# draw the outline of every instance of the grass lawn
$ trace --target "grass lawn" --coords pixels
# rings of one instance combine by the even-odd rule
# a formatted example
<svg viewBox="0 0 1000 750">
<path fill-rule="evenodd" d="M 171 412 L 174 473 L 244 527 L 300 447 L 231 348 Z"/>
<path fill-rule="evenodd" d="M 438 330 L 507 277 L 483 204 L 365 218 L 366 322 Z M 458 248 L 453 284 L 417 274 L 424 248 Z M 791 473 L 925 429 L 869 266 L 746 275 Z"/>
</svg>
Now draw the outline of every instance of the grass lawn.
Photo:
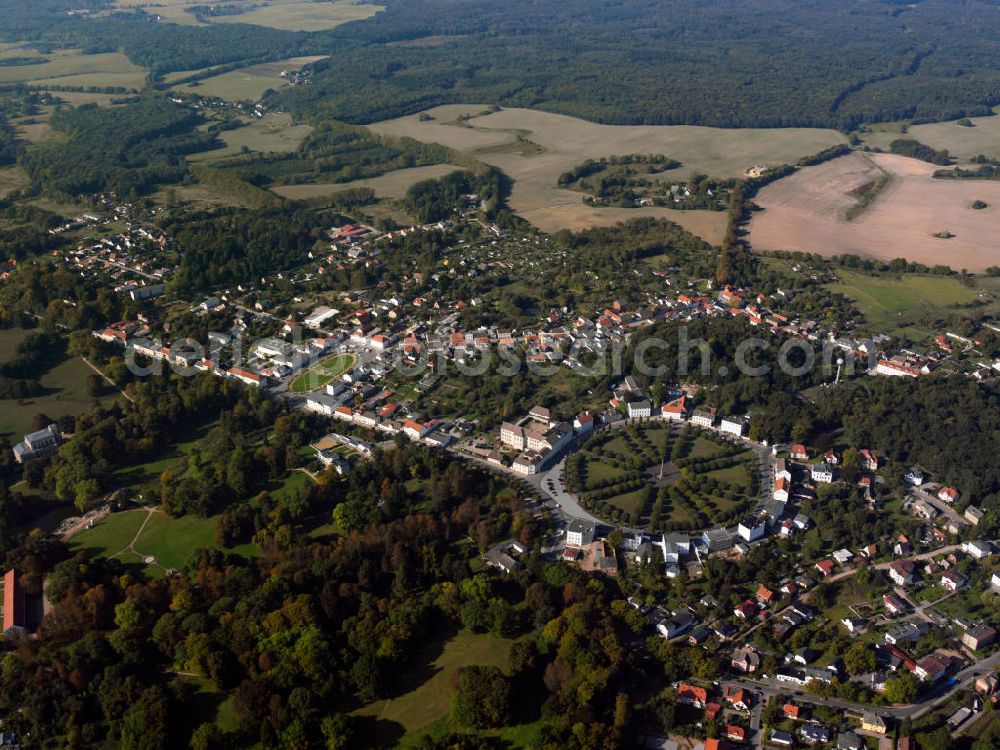
<svg viewBox="0 0 1000 750">
<path fill-rule="evenodd" d="M 355 362 L 355 355 L 341 354 L 325 359 L 317 365 L 302 373 L 293 380 L 289 387 L 290 391 L 296 393 L 304 393 L 316 390 L 324 386 L 329 382 L 338 377 L 353 367 Z"/>
<path fill-rule="evenodd" d="M 657 452 L 661 453 L 667 445 L 670 431 L 659 427 L 655 429 L 642 430 L 641 434 L 653 445 Z"/>
<path fill-rule="evenodd" d="M 642 509 L 649 492 L 649 487 L 643 487 L 638 490 L 612 497 L 606 501 L 628 514 L 643 510 Z"/>
<path fill-rule="evenodd" d="M 749 478 L 747 473 L 746 466 L 742 463 L 738 463 L 733 466 L 708 472 L 705 474 L 709 477 L 744 488 L 749 484 Z"/>
<path fill-rule="evenodd" d="M 289 475 L 282 480 L 275 480 L 267 483 L 264 488 L 276 500 L 281 500 L 289 496 L 296 491 L 300 491 L 304 493 L 313 485 L 313 481 L 308 475 L 301 471 L 291 471 Z"/>
<path fill-rule="evenodd" d="M 354 712 L 357 716 L 374 718 L 380 721 L 389 722 L 408 733 L 424 728 L 448 715 L 452 698 L 454 677 L 461 668 L 472 665 L 495 666 L 505 670 L 509 669 L 508 652 L 513 641 L 487 634 L 478 634 L 462 631 L 442 643 L 437 640 L 427 644 L 415 657 L 413 666 L 395 679 L 401 693 L 393 698 L 372 703 Z"/>
<path fill-rule="evenodd" d="M 680 439 L 675 424 L 654 424 L 639 427 L 637 444 L 643 448 L 643 453 L 637 452 L 626 435 L 617 434 L 610 438 L 606 435 L 598 437 L 607 441 L 589 450 L 581 459 L 585 462 L 586 488 L 583 492 L 604 492 L 597 487 L 603 483 L 634 475 L 605 462 L 612 456 L 640 460 L 640 467 L 645 471 L 659 468 L 662 451 L 668 444 L 668 436 L 673 434 L 675 439 Z M 651 485 L 646 483 L 638 489 L 625 491 L 610 497 L 601 497 L 598 503 L 605 502 L 627 514 L 641 513 L 640 525 L 652 520 L 643 510 L 650 511 L 652 503 L 647 504 L 650 493 L 658 491 Z M 736 488 L 738 494 L 747 490 L 751 483 L 751 478 L 745 465 L 737 460 L 743 456 L 731 458 L 733 465 L 710 471 L 695 469 L 696 474 L 702 474 Z M 662 524 L 687 524 L 693 527 L 698 523 L 699 515 L 682 497 L 670 496 L 664 503 L 660 517 Z M 691 436 L 690 449 L 687 458 L 712 458 L 722 454 L 729 448 L 708 434 Z M 704 495 L 715 508 L 703 511 L 712 519 L 730 516 L 747 502 L 742 496 L 734 501 L 708 493 Z M 678 474 L 672 462 L 664 478 L 672 484 Z M 592 512 L 601 512 L 592 508 Z"/>
<path fill-rule="evenodd" d="M 695 438 L 693 446 L 688 456 L 691 458 L 705 458 L 718 455 L 722 450 L 720 446 L 708 438 L 699 436 Z"/>
<path fill-rule="evenodd" d="M 135 536 L 147 514 L 146 510 L 136 509 L 111 514 L 91 528 L 75 536 L 70 543 L 70 547 L 75 551 L 83 549 L 93 550 L 95 556 L 104 557 L 113 555 L 126 548 Z"/>
<path fill-rule="evenodd" d="M 673 523 L 687 524 L 689 528 L 694 526 L 698 521 L 698 516 L 691 508 L 686 505 L 668 500 L 665 509 L 666 515 L 669 521 Z"/>
<path fill-rule="evenodd" d="M 147 462 L 135 465 L 119 470 L 116 474 L 117 479 L 133 489 L 159 481 L 160 475 L 166 470 L 174 467 L 187 457 L 199 442 L 218 424 L 216 420 L 191 429 L 181 440 L 175 443 L 163 454 Z"/>
<path fill-rule="evenodd" d="M 727 514 L 733 511 L 740 505 L 740 501 L 733 501 L 716 495 L 712 495 L 712 499 L 720 514 Z"/>
<path fill-rule="evenodd" d="M 604 444 L 599 450 L 603 452 L 610 453 L 626 459 L 634 458 L 636 454 L 629 442 L 623 436 L 616 436 L 611 440 Z"/>
<path fill-rule="evenodd" d="M 540 737 L 540 732 L 546 724 L 542 719 L 533 722 L 489 730 L 477 730 L 476 736 L 496 737 L 507 743 L 504 747 L 517 748 L 529 748 L 536 747 Z M 451 733 L 457 732 L 461 733 L 465 730 L 453 726 L 449 716 L 445 716 L 417 732 L 412 732 L 401 738 L 397 746 L 400 750 L 406 750 L 417 747 L 420 740 L 425 737 L 429 737 L 435 740 L 439 740 Z"/>
<path fill-rule="evenodd" d="M 838 292 L 851 299 L 873 327 L 892 329 L 908 325 L 912 314 L 944 307 L 971 302 L 978 298 L 975 290 L 965 286 L 955 278 L 913 274 L 906 274 L 899 277 L 875 277 L 838 269 L 839 282 L 826 285 L 831 291 Z"/>
<path fill-rule="evenodd" d="M 166 568 L 183 568 L 197 548 L 215 548 L 214 533 L 216 517 L 202 518 L 194 516 L 172 517 L 161 511 L 154 511 L 134 544 L 135 553 L 127 549 L 149 513 L 145 508 L 111 514 L 92 528 L 77 535 L 70 543 L 73 550 L 90 550 L 97 556 L 117 556 L 125 562 L 144 566 L 143 557 L 150 555 L 155 558 L 155 564 L 146 567 L 149 575 L 160 576 Z M 248 544 L 225 550 L 248 556 L 256 553 L 255 545 Z"/>
<path fill-rule="evenodd" d="M 195 516 L 185 516 L 174 518 L 163 512 L 156 512 L 152 516 L 134 546 L 136 551 L 142 556 L 151 555 L 156 559 L 157 564 L 166 568 L 182 568 L 197 548 L 215 548 L 214 537 L 215 518 L 199 518 Z"/>
<path fill-rule="evenodd" d="M 599 460 L 596 460 L 587 462 L 586 467 L 588 485 L 592 485 L 609 480 L 615 480 L 624 476 L 624 472 L 616 467 Z"/>
<path fill-rule="evenodd" d="M 87 385 L 87 378 L 93 371 L 78 357 L 65 357 L 40 376 L 39 381 L 47 391 L 45 395 L 19 400 L 0 400 L 0 435 L 19 440 L 30 428 L 32 418 L 35 414 L 42 413 L 55 420 L 68 415 L 77 416 L 93 408 L 96 399 L 90 395 Z M 14 355 L 14 348 L 32 332 L 19 329 L 0 329 L 0 362 Z M 106 406 L 121 396 L 115 392 L 99 398 Z"/>
</svg>

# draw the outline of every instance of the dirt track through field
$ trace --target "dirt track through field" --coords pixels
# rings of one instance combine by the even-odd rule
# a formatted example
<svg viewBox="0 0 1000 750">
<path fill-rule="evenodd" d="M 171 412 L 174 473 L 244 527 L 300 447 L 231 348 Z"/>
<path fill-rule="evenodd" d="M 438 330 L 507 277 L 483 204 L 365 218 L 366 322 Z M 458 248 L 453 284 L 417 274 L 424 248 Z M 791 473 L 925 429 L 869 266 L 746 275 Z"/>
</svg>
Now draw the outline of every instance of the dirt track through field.
<svg viewBox="0 0 1000 750">
<path fill-rule="evenodd" d="M 978 271 L 1000 263 L 1000 181 L 933 179 L 935 165 L 902 156 L 856 153 L 813 167 L 809 167 L 763 188 L 754 200 L 763 210 L 754 215 L 750 225 L 750 241 L 755 249 L 805 251 L 827 256 L 850 253 L 887 260 L 902 257 L 912 261 Z M 858 200 L 849 193 L 878 179 L 884 172 L 890 176 L 889 182 L 857 217 L 848 221 L 846 213 Z M 976 199 L 986 202 L 989 207 L 979 210 L 971 208 Z M 948 232 L 955 236 L 944 240 L 934 234 Z"/>
</svg>

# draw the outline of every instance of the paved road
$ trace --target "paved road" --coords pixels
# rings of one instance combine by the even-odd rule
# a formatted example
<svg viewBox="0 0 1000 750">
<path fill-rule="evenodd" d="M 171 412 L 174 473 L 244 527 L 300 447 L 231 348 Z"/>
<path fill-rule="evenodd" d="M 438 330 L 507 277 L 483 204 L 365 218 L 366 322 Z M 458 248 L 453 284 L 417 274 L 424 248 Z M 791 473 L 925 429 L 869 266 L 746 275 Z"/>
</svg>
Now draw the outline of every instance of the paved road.
<svg viewBox="0 0 1000 750">
<path fill-rule="evenodd" d="M 763 745 L 764 738 L 761 729 L 761 723 L 762 709 L 765 701 L 761 700 L 756 700 L 752 709 L 749 726 L 752 736 L 752 742 L 754 746 L 759 747 Z"/>
<path fill-rule="evenodd" d="M 576 496 L 567 491 L 561 477 L 563 471 L 568 452 L 547 471 L 533 476 L 525 477 L 531 484 L 539 488 L 542 493 L 559 504 L 560 512 L 565 516 L 587 520 L 600 525 L 600 520 L 588 512 L 580 505 Z M 553 487 L 548 486 L 551 480 Z"/>
<path fill-rule="evenodd" d="M 471 461 L 492 471 L 519 479 L 534 488 L 543 496 L 557 503 L 559 514 L 567 518 L 578 518 L 598 524 L 603 523 L 580 506 L 575 496 L 566 491 L 565 487 L 560 477 L 565 463 L 566 457 L 571 451 L 572 447 L 566 451 L 561 459 L 544 472 L 534 475 L 526 475 L 514 472 L 509 468 L 490 463 L 479 457 L 453 448 L 449 448 L 454 454 Z M 550 489 L 548 483 L 550 479 L 554 486 Z"/>
<path fill-rule="evenodd" d="M 960 528 L 964 528 L 970 525 L 953 507 L 942 501 L 933 492 L 923 488 L 914 487 L 910 490 L 912 496 L 923 500 L 939 511 Z"/>
<path fill-rule="evenodd" d="M 926 552 L 917 554 L 906 558 L 899 558 L 915 562 L 928 560 L 942 554 L 947 554 L 954 551 L 961 550 L 962 544 L 952 544 Z M 877 563 L 874 567 L 878 570 L 884 570 L 889 568 L 896 560 Z"/>
<path fill-rule="evenodd" d="M 766 700 L 779 693 L 793 695 L 797 701 L 818 705 L 828 706 L 860 713 L 870 712 L 900 720 L 907 718 L 916 719 L 950 699 L 953 694 L 966 687 L 980 675 L 994 671 L 1000 663 L 1000 651 L 974 663 L 952 676 L 952 681 L 943 682 L 923 695 L 920 701 L 913 704 L 890 707 L 875 707 L 843 700 L 810 695 L 796 686 L 780 682 L 774 678 L 752 680 L 745 678 L 736 678 L 729 680 L 747 688 L 762 692 Z"/>
</svg>

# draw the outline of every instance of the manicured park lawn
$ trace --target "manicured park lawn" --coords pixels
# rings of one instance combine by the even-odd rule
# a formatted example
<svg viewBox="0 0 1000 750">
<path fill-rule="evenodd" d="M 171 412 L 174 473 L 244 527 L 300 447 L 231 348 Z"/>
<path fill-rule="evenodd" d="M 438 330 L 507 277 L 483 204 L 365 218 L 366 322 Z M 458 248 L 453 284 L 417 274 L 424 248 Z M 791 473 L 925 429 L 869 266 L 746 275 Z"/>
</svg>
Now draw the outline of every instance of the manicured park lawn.
<svg viewBox="0 0 1000 750">
<path fill-rule="evenodd" d="M 587 509 L 598 514 L 614 514 L 619 511 L 629 516 L 639 514 L 640 524 L 650 520 L 649 514 L 654 505 L 649 499 L 660 491 L 650 481 L 659 469 L 664 449 L 675 440 L 690 441 L 681 454 L 684 459 L 711 459 L 731 453 L 731 447 L 708 433 L 701 434 L 682 431 L 675 424 L 653 423 L 629 428 L 630 435 L 598 436 L 580 456 L 582 478 L 585 484 L 581 494 L 585 503 L 591 499 L 595 506 Z M 696 463 L 687 470 L 725 483 L 720 493 L 727 496 L 732 485 L 738 497 L 734 500 L 716 496 L 714 490 L 706 490 L 707 507 L 700 510 L 714 523 L 716 518 L 729 518 L 751 500 L 745 496 L 751 484 L 751 477 L 742 459 L 753 455 L 745 453 L 731 458 L 720 458 L 712 467 Z M 663 525 L 696 524 L 700 516 L 686 499 L 673 494 L 664 498 L 657 517 Z M 662 477 L 666 486 L 676 483 L 680 477 L 676 467 L 672 462 L 667 462 Z M 609 462 L 619 458 L 637 462 L 635 470 L 622 470 Z M 637 489 L 635 481 L 645 477 Z"/>
<path fill-rule="evenodd" d="M 359 716 L 372 717 L 399 725 L 405 732 L 413 732 L 429 725 L 447 715 L 450 710 L 455 675 L 461 668 L 473 665 L 498 667 L 504 670 L 509 669 L 508 652 L 513 641 L 495 636 L 461 631 L 443 643 L 433 640 L 417 654 L 410 669 L 396 677 L 400 695 L 396 697 L 371 703 L 355 712 Z"/>
<path fill-rule="evenodd" d="M 617 436 L 601 446 L 600 451 L 618 456 L 624 458 L 629 459 L 634 457 L 635 452 L 626 439 L 621 436 Z"/>
<path fill-rule="evenodd" d="M 642 510 L 644 504 L 649 491 L 648 487 L 645 486 L 637 490 L 624 494 L 618 495 L 608 499 L 608 502 L 621 509 L 627 514 Z"/>
<path fill-rule="evenodd" d="M 199 442 L 217 425 L 219 421 L 215 420 L 192 429 L 177 442 L 172 445 L 160 455 L 144 463 L 138 464 L 121 469 L 116 474 L 118 480 L 132 489 L 137 490 L 143 485 L 158 482 L 161 475 L 165 470 L 175 467 L 184 459 L 189 456 Z"/>
<path fill-rule="evenodd" d="M 174 518 L 163 512 L 158 512 L 153 514 L 134 546 L 137 554 L 154 556 L 157 563 L 166 568 L 182 568 L 194 551 L 199 548 L 214 547 L 214 518 L 203 519 L 193 516 Z"/>
<path fill-rule="evenodd" d="M 587 462 L 587 482 L 589 486 L 610 480 L 616 480 L 623 477 L 624 473 L 621 469 L 599 460 Z"/>
<path fill-rule="evenodd" d="M 72 539 L 70 545 L 73 550 L 86 549 L 93 550 L 96 556 L 109 556 L 117 553 L 128 545 L 135 536 L 147 514 L 145 510 L 137 509 L 113 513 L 98 523 L 94 527 L 79 534 Z"/>
<path fill-rule="evenodd" d="M 657 428 L 658 429 L 651 429 L 643 430 L 642 433 L 645 437 L 654 447 L 660 455 L 667 445 L 670 434 L 669 430 Z"/>
<path fill-rule="evenodd" d="M 355 359 L 353 355 L 341 354 L 328 358 L 309 370 L 296 377 L 289 386 L 289 390 L 296 393 L 304 393 L 318 389 L 347 371 L 354 365 Z"/>
<path fill-rule="evenodd" d="M 718 455 L 722 450 L 720 446 L 708 438 L 698 436 L 695 440 L 688 457 L 693 458 L 704 458 Z"/>
<path fill-rule="evenodd" d="M 69 415 L 76 416 L 89 411 L 95 403 L 95 398 L 89 394 L 87 379 L 93 372 L 80 358 L 67 356 L 54 363 L 46 372 L 40 374 L 39 381 L 48 393 L 41 396 L 19 400 L 0 400 L 0 435 L 19 440 L 30 429 L 32 416 L 42 413 L 54 420 Z M 17 328 L 0 330 L 0 363 L 13 358 L 17 345 L 33 332 Z M 100 397 L 101 402 L 107 405 L 120 397 L 116 392 Z"/>
<path fill-rule="evenodd" d="M 275 480 L 267 483 L 263 488 L 276 500 L 281 500 L 286 498 L 297 492 L 305 493 L 312 486 L 313 482 L 309 476 L 303 472 L 299 471 L 292 471 L 283 480 Z"/>
<path fill-rule="evenodd" d="M 708 477 L 744 488 L 748 485 L 749 481 L 745 464 L 738 463 L 729 467 L 712 471 L 705 473 Z"/>
<path fill-rule="evenodd" d="M 142 558 L 149 555 L 155 557 L 155 565 L 149 566 L 148 571 L 151 575 L 159 575 L 167 568 L 181 568 L 189 561 L 195 550 L 202 548 L 214 548 L 214 530 L 216 517 L 200 518 L 194 516 L 172 517 L 161 511 L 154 511 L 134 544 L 135 555 L 127 548 L 135 537 L 148 513 L 147 509 L 136 509 L 113 513 L 90 529 L 73 538 L 71 548 L 75 550 L 90 550 L 97 556 L 118 556 L 123 562 L 142 564 Z M 257 550 L 251 543 L 227 551 L 251 556 Z"/>
</svg>

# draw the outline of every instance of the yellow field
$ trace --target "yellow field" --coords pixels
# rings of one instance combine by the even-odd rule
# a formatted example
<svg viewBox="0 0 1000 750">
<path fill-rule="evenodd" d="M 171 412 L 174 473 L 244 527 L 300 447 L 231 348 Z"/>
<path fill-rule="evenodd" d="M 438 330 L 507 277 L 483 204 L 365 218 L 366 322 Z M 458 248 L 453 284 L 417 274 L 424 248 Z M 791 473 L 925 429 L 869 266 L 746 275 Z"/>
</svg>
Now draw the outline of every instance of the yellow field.
<svg viewBox="0 0 1000 750">
<path fill-rule="evenodd" d="M 935 149 L 945 149 L 962 161 L 966 161 L 971 157 L 981 154 L 995 158 L 1000 158 L 1000 106 L 993 117 L 970 118 L 975 127 L 958 126 L 955 121 L 910 126 L 906 134 L 899 133 L 897 128 L 884 128 L 872 133 L 863 134 L 863 139 L 866 144 L 876 147 L 887 149 L 892 141 L 899 138 L 915 139 Z"/>
<path fill-rule="evenodd" d="M 268 0 L 264 3 L 257 0 L 230 0 L 216 5 L 222 8 L 248 8 L 245 12 L 228 15 L 219 15 L 205 19 L 210 23 L 238 23 L 263 26 L 290 31 L 317 31 L 331 29 L 347 22 L 369 18 L 381 10 L 383 6 L 344 0 Z M 186 11 L 190 7 L 211 5 L 201 0 L 117 0 L 115 7 L 120 10 L 131 9 L 140 9 L 167 22 L 188 25 L 203 25 L 194 14 Z"/>
<path fill-rule="evenodd" d="M 116 86 L 140 90 L 145 84 L 146 70 L 135 65 L 122 54 L 112 53 L 85 55 L 78 50 L 59 50 L 45 56 L 49 61 L 39 64 L 0 67 L 0 83 L 25 82 L 40 85 L 99 87 Z M 7 50 L 3 56 L 34 56 L 30 53 Z"/>
<path fill-rule="evenodd" d="M 311 63 L 324 59 L 324 56 L 308 56 L 287 59 L 275 62 L 259 64 L 209 77 L 195 82 L 174 86 L 175 90 L 207 97 L 216 97 L 231 101 L 258 101 L 267 90 L 283 88 L 287 84 L 280 74 L 285 71 L 294 72 Z"/>
<path fill-rule="evenodd" d="M 411 185 L 423 180 L 437 178 L 462 168 L 450 165 L 430 165 L 426 166 L 396 170 L 374 178 L 356 180 L 342 183 L 327 183 L 287 185 L 274 187 L 272 191 L 283 197 L 294 200 L 303 200 L 328 196 L 351 188 L 362 187 L 372 188 L 378 197 L 402 198 Z"/>
<path fill-rule="evenodd" d="M 376 132 L 442 144 L 469 153 L 484 162 L 499 167 L 515 181 L 509 205 L 544 231 L 611 224 L 629 218 L 657 215 L 674 221 L 707 238 L 719 241 L 726 220 L 723 213 L 700 211 L 678 211 L 661 207 L 629 209 L 592 209 L 582 204 L 581 194 L 555 187 L 559 175 L 589 158 L 636 153 L 662 153 L 681 161 L 684 166 L 670 173 L 683 180 L 698 172 L 720 178 L 741 176 L 753 164 L 782 165 L 846 140 L 844 136 L 832 130 L 810 129 L 724 129 L 690 126 L 616 126 L 596 124 L 568 116 L 524 109 L 506 109 L 458 123 L 456 117 L 483 112 L 484 104 L 440 106 L 427 112 L 435 119 L 422 121 L 416 115 L 385 121 L 371 126 Z"/>
</svg>

